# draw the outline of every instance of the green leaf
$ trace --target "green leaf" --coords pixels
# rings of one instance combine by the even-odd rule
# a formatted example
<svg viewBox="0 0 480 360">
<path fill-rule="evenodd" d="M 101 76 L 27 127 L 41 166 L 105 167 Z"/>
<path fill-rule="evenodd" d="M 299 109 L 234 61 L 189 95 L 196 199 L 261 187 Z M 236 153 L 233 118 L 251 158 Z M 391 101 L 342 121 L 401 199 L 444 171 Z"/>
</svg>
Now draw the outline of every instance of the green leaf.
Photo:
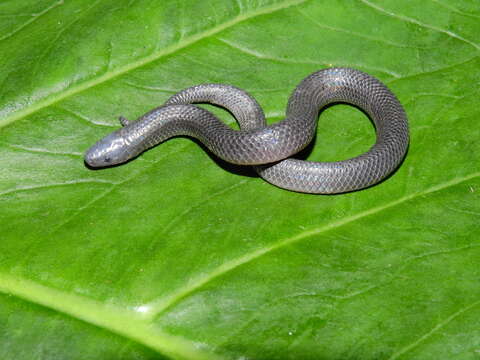
<svg viewBox="0 0 480 360">
<path fill-rule="evenodd" d="M 460 0 L 405 1 L 231 0 L 99 0 L 91 2 L 76 0 L 8 0 L 0 3 L 0 268 L 0 358 L 9 359 L 478 359 L 480 352 L 480 322 L 479 164 L 480 10 L 476 1 Z M 118 127 L 118 115 L 133 119 L 164 102 L 174 92 L 197 83 L 214 82 L 233 84 L 251 92 L 263 106 L 270 122 L 281 120 L 290 91 L 309 73 L 328 66 L 350 66 L 369 72 L 388 84 L 404 105 L 411 125 L 411 142 L 407 158 L 395 174 L 382 183 L 362 191 L 334 196 L 316 196 L 285 191 L 267 184 L 249 171 L 218 163 L 187 138 L 172 139 L 125 165 L 96 171 L 85 168 L 82 154 L 92 143 Z M 359 111 L 347 106 L 335 106 L 322 113 L 312 160 L 340 160 L 362 153 L 375 141 L 371 124 Z M 218 112 L 227 123 L 235 122 L 226 113 Z"/>
</svg>

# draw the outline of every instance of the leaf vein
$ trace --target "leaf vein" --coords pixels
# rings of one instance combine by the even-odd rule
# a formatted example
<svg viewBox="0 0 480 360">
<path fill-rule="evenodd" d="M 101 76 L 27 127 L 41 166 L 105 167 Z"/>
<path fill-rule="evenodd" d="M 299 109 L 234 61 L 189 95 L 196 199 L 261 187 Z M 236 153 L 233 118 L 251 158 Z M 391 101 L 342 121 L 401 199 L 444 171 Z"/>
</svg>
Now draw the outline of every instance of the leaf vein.
<svg viewBox="0 0 480 360">
<path fill-rule="evenodd" d="M 43 189 L 68 186 L 82 184 L 88 184 L 88 183 L 92 184 L 96 183 L 97 184 L 111 184 L 109 185 L 116 184 L 109 181 L 97 179 L 77 179 L 79 180 L 74 180 L 62 182 L 37 185 L 26 186 L 18 187 L 1 192 L 0 191 L 0 196 L 4 196 L 10 194 L 21 192 L 29 191 L 33 191 Z"/>
<path fill-rule="evenodd" d="M 184 286 L 170 294 L 155 300 L 146 305 L 151 309 L 148 316 L 152 317 L 157 317 L 173 306 L 181 300 L 204 286 L 219 277 L 276 250 L 310 237 L 316 235 L 338 228 L 393 207 L 414 199 L 420 197 L 428 195 L 462 183 L 480 176 L 480 171 L 460 178 L 453 179 L 429 188 L 423 191 L 408 195 L 386 204 L 381 205 L 361 212 L 338 221 L 320 227 L 305 231 L 289 238 L 283 239 L 267 247 L 256 250 L 252 252 L 226 262 L 211 271 L 191 280 Z"/>
<path fill-rule="evenodd" d="M 453 12 L 463 16 L 470 17 L 478 19 L 480 19 L 480 16 L 474 14 L 459 10 L 459 9 L 455 7 L 442 2 L 437 0 L 430 0 L 433 2 Z"/>
<path fill-rule="evenodd" d="M 410 79 L 415 78 L 426 75 L 430 75 L 447 70 L 456 68 L 457 67 L 468 64 L 469 63 L 478 59 L 480 57 L 477 55 L 474 56 L 466 60 L 462 61 L 458 63 L 451 64 L 435 69 L 419 72 L 421 73 L 415 73 L 406 75 L 402 77 L 386 81 L 389 84 L 402 80 Z"/>
<path fill-rule="evenodd" d="M 264 60 L 280 63 L 290 64 L 311 65 L 316 65 L 324 67 L 333 67 L 333 61 L 319 61 L 307 59 L 302 59 L 298 60 L 287 58 L 283 58 L 275 56 L 264 54 L 259 52 L 242 46 L 224 38 L 218 38 L 217 39 L 225 44 L 230 47 L 248 55 Z M 395 78 L 401 78 L 401 74 L 392 71 L 387 69 L 363 64 L 356 64 L 348 61 L 345 65 L 359 67 L 367 69 L 374 71 L 378 71 L 389 75 Z M 335 66 L 341 66 L 343 65 L 337 62 Z"/>
<path fill-rule="evenodd" d="M 49 45 L 45 47 L 44 51 L 40 54 L 36 60 L 35 64 L 37 65 L 33 71 L 34 72 L 41 73 L 42 71 L 37 69 L 41 64 L 43 59 L 50 53 L 51 53 L 52 49 L 58 42 L 65 32 L 67 30 L 82 19 L 88 12 L 100 2 L 100 0 L 96 0 L 96 1 L 85 9 L 80 16 L 74 19 L 61 29 L 58 32 Z"/>
<path fill-rule="evenodd" d="M 129 72 L 158 60 L 166 56 L 177 52 L 193 44 L 210 37 L 220 32 L 247 20 L 260 16 L 270 14 L 294 6 L 302 4 L 309 0 L 287 0 L 277 4 L 259 9 L 248 14 L 242 14 L 232 19 L 207 30 L 191 36 L 175 44 L 168 46 L 141 59 L 127 64 L 104 74 L 63 90 L 61 93 L 56 93 L 52 96 L 48 96 L 41 100 L 19 111 L 14 112 L 0 120 L 0 127 L 5 126 L 15 121 L 23 118 L 33 113 L 67 98 L 123 75 Z"/>
<path fill-rule="evenodd" d="M 40 12 L 36 14 L 29 14 L 32 18 L 27 21 L 9 33 L 5 34 L 4 36 L 0 37 L 0 41 L 6 40 L 7 39 L 18 33 L 29 25 L 31 24 L 46 14 L 51 10 L 64 3 L 64 0 L 58 0 Z M 24 16 L 28 16 L 26 15 L 21 15 Z"/>
<path fill-rule="evenodd" d="M 480 305 L 480 300 L 479 300 L 459 310 L 440 322 L 429 331 L 415 341 L 397 351 L 388 358 L 388 360 L 394 360 L 398 358 L 411 350 L 419 345 L 437 332 L 444 327 L 461 315 L 479 305 Z"/>
<path fill-rule="evenodd" d="M 67 108 L 59 106 L 60 105 L 55 105 L 55 108 L 60 110 L 69 115 L 71 115 L 76 118 L 84 121 L 92 125 L 92 124 L 98 126 L 109 127 L 111 128 L 116 126 L 108 123 L 106 123 L 92 120 L 85 116 L 77 112 Z"/>
<path fill-rule="evenodd" d="M 441 33 L 468 44 L 475 48 L 475 49 L 480 50 L 480 46 L 474 42 L 463 37 L 451 31 L 447 30 L 431 25 L 421 22 L 413 18 L 407 16 L 396 14 L 383 8 L 382 7 L 371 2 L 367 0 L 358 0 L 367 6 L 376 10 L 379 12 L 392 17 L 408 23 L 414 24 L 421 27 Z"/>
<path fill-rule="evenodd" d="M 88 324 L 102 328 L 125 338 L 144 345 L 158 352 L 176 359 L 178 358 L 196 360 L 220 360 L 220 357 L 208 351 L 198 348 L 198 344 L 184 338 L 168 334 L 134 312 L 111 305 L 102 304 L 95 300 L 42 285 L 30 280 L 24 279 L 7 274 L 0 274 L 0 293 L 11 295 L 29 302 L 52 310 Z"/>
<path fill-rule="evenodd" d="M 177 89 L 177 90 L 160 87 L 152 86 L 137 84 L 133 82 L 127 81 L 126 80 L 121 82 L 131 87 L 142 90 L 158 92 L 169 93 L 175 93 L 181 91 Z"/>
<path fill-rule="evenodd" d="M 64 221 L 57 226 L 52 229 L 52 233 L 57 232 L 59 229 L 67 224 L 80 214 L 102 199 L 113 191 L 118 187 L 130 181 L 154 166 L 163 159 L 171 155 L 171 153 L 168 153 L 152 162 L 149 162 L 149 165 L 145 167 L 142 171 L 137 172 L 130 176 L 126 178 L 122 181 L 117 183 L 111 183 L 112 185 L 111 187 L 103 192 L 99 195 L 95 197 L 88 201 L 85 205 L 81 207 L 73 214 Z M 175 154 L 191 145 L 189 144 L 184 146 L 179 150 Z"/>
<path fill-rule="evenodd" d="M 78 157 L 78 156 L 82 156 L 83 154 L 79 152 L 67 152 L 55 151 L 42 148 L 30 147 L 25 146 L 17 144 L 12 144 L 4 143 L 2 142 L 1 144 L 12 149 L 32 153 L 38 153 L 50 155 L 62 155 Z"/>
<path fill-rule="evenodd" d="M 345 29 L 332 26 L 321 23 L 317 21 L 317 20 L 306 13 L 300 10 L 297 11 L 297 12 L 312 23 L 321 29 L 324 29 L 340 33 L 343 33 L 357 37 L 372 41 L 377 42 L 394 47 L 401 48 L 421 49 L 423 50 L 433 48 L 431 47 L 423 47 L 405 44 L 397 43 L 389 40 L 376 37 L 356 32 Z"/>
<path fill-rule="evenodd" d="M 176 216 L 172 218 L 170 222 L 166 224 L 162 231 L 162 235 L 164 236 L 168 234 L 174 224 L 178 222 L 182 218 L 194 210 L 199 208 L 203 206 L 210 201 L 221 195 L 223 195 L 232 190 L 237 188 L 237 187 L 241 186 L 247 182 L 247 180 L 242 180 L 230 186 L 224 188 L 211 194 L 207 197 L 204 198 L 199 202 L 188 207 L 182 212 Z"/>
</svg>

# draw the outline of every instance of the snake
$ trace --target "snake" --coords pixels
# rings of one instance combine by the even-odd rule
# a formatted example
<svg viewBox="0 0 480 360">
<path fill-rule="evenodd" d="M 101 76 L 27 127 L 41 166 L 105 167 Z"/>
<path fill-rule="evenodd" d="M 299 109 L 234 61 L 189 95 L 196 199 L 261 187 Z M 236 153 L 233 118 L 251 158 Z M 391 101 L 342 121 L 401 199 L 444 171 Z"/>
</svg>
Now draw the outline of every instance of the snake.
<svg viewBox="0 0 480 360">
<path fill-rule="evenodd" d="M 409 145 L 409 132 L 407 116 L 397 97 L 378 79 L 364 72 L 351 68 L 338 67 L 319 70 L 304 78 L 294 90 L 288 101 L 285 119 L 267 126 L 263 110 L 256 100 L 247 92 L 232 85 L 220 84 L 203 84 L 190 87 L 171 96 L 164 104 L 150 111 L 133 121 L 120 117 L 121 128 L 109 134 L 88 149 L 84 157 L 85 162 L 90 168 L 109 167 L 126 162 L 137 157 L 146 150 L 173 137 L 184 136 L 196 138 L 218 157 L 228 162 L 239 165 L 252 165 L 260 177 L 280 188 L 303 193 L 320 194 L 344 193 L 369 187 L 383 180 L 397 168 L 404 158 Z M 343 161 L 317 162 L 291 158 L 303 149 L 314 139 L 320 112 L 325 107 L 339 103 L 351 104 L 364 112 L 371 120 L 375 128 L 376 142 L 369 150 L 358 156 Z M 210 111 L 195 105 L 199 103 L 208 103 L 225 108 L 233 115 L 239 124 L 240 130 L 236 130 L 224 123 Z"/>
</svg>

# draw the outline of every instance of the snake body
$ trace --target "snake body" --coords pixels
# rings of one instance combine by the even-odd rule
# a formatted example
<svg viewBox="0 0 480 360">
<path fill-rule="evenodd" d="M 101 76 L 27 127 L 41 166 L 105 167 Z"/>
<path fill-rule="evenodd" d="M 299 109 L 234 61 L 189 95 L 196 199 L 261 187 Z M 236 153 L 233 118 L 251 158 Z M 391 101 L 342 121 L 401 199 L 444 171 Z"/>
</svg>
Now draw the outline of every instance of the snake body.
<svg viewBox="0 0 480 360">
<path fill-rule="evenodd" d="M 121 119 L 123 127 L 105 137 L 90 148 L 85 155 L 85 162 L 92 167 L 104 167 L 126 162 L 146 150 L 174 136 L 185 135 L 197 138 L 213 153 L 226 161 L 241 165 L 253 165 L 260 176 L 270 183 L 289 190 L 310 193 L 338 193 L 356 190 L 375 184 L 387 176 L 399 165 L 407 150 L 409 139 L 407 118 L 403 108 L 393 93 L 377 79 L 363 72 L 348 68 L 331 68 L 316 72 L 307 77 L 296 87 L 289 100 L 285 119 L 267 127 L 263 111 L 254 98 L 242 90 L 232 86 L 220 84 L 205 84 L 192 87 L 175 94 L 162 106 L 154 109 L 133 122 Z M 364 154 L 344 161 L 332 162 L 313 162 L 287 158 L 297 153 L 310 143 L 314 136 L 319 111 L 327 105 L 339 102 L 355 105 L 366 113 L 375 125 L 377 140 L 373 147 Z M 235 130 L 226 125 L 210 112 L 191 104 L 207 102 L 229 109 L 239 123 L 241 130 Z"/>
</svg>

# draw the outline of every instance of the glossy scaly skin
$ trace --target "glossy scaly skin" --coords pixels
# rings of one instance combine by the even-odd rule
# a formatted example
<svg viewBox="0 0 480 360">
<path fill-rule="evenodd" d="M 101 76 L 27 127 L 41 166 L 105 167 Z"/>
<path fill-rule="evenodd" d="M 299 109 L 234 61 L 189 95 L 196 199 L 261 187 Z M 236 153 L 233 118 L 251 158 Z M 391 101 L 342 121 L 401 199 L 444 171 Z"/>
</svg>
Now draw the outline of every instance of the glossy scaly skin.
<svg viewBox="0 0 480 360">
<path fill-rule="evenodd" d="M 184 90 L 171 97 L 164 106 L 154 109 L 131 124 L 122 118 L 123 127 L 104 138 L 89 149 L 85 156 L 86 163 L 93 167 L 109 166 L 127 161 L 149 148 L 174 136 L 185 135 L 197 138 L 215 154 L 228 162 L 244 165 L 253 165 L 261 177 L 279 187 L 299 192 L 314 193 L 338 193 L 356 190 L 375 184 L 387 176 L 399 165 L 407 150 L 409 139 L 407 119 L 403 108 L 393 93 L 377 79 L 365 73 L 349 68 L 333 68 L 315 72 L 303 80 L 294 91 L 289 100 L 286 119 L 267 127 L 262 109 L 250 95 L 235 87 L 219 84 L 198 85 Z M 319 110 L 329 104 L 338 102 L 348 103 L 358 107 L 368 114 L 375 124 L 377 140 L 374 146 L 364 154 L 348 160 L 336 162 L 311 162 L 287 158 L 303 149 L 314 137 Z M 208 111 L 189 104 L 205 102 L 222 106 L 231 111 L 241 126 L 241 131 L 232 130 Z"/>
</svg>

